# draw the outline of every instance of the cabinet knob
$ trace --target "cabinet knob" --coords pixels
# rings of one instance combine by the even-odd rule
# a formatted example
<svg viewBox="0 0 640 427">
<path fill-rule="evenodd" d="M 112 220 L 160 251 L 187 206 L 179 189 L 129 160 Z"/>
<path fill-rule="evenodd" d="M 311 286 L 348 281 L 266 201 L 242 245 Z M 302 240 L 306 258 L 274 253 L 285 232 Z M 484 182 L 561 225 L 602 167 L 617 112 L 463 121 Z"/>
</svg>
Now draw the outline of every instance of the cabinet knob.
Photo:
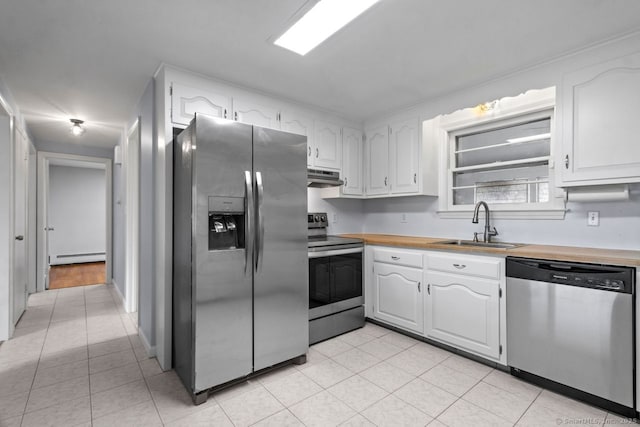
<svg viewBox="0 0 640 427">
<path fill-rule="evenodd" d="M 565 161 L 564 159 L 565 168 L 568 169 L 569 169 L 569 155 L 567 155 L 569 154 L 565 155 Z"/>
</svg>

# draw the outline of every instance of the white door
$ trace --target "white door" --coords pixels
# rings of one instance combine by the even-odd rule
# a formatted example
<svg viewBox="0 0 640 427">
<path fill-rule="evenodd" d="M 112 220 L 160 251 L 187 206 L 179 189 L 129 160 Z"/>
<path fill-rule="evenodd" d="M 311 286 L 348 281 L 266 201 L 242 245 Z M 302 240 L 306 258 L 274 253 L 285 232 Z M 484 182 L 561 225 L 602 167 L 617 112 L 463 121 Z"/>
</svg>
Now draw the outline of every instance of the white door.
<svg viewBox="0 0 640 427">
<path fill-rule="evenodd" d="M 563 81 L 562 114 L 562 137 L 563 149 L 559 163 L 563 183 L 578 183 L 582 181 L 594 181 L 586 184 L 603 184 L 621 182 L 640 182 L 640 145 L 638 138 L 640 131 L 640 53 L 600 64 L 566 75 Z"/>
<path fill-rule="evenodd" d="M 329 123 L 321 121 L 315 121 L 314 134 L 315 152 L 313 153 L 314 159 L 314 166 L 320 168 L 340 170 L 341 166 L 342 146 L 341 130 L 339 126 Z"/>
<path fill-rule="evenodd" d="M 15 131 L 14 184 L 14 248 L 13 271 L 13 321 L 15 325 L 26 308 L 27 288 L 27 238 L 26 234 L 27 192 L 27 181 L 26 176 L 28 169 L 27 165 L 28 157 L 28 152 L 27 141 L 20 132 Z"/>
<path fill-rule="evenodd" d="M 365 189 L 367 195 L 389 194 L 389 135 L 387 126 L 382 126 L 366 132 L 366 174 Z"/>
<path fill-rule="evenodd" d="M 411 119 L 392 124 L 389 129 L 390 141 L 389 145 L 390 147 L 391 193 L 417 193 L 419 190 L 419 171 L 420 153 L 419 124 L 417 119 Z"/>
<path fill-rule="evenodd" d="M 313 138 L 313 121 L 311 118 L 288 111 L 282 111 L 280 118 L 280 129 L 284 131 L 296 134 L 307 136 L 307 166 L 313 166 L 313 153 L 314 149 Z"/>
<path fill-rule="evenodd" d="M 260 105 L 251 101 L 242 99 L 234 98 L 233 103 L 233 111 L 234 109 L 233 119 L 240 122 L 257 126 L 273 129 L 280 129 L 280 124 L 278 120 L 279 114 L 278 110 L 268 106 Z"/>
<path fill-rule="evenodd" d="M 424 316 L 422 290 L 422 270 L 382 263 L 374 262 L 374 317 L 378 319 L 408 330 L 422 333 L 424 329 L 423 314 Z"/>
<path fill-rule="evenodd" d="M 201 113 L 216 117 L 231 119 L 231 105 L 232 101 L 231 97 L 204 90 L 192 88 L 175 83 L 172 83 L 171 91 L 172 95 L 171 108 L 171 114 L 172 122 L 177 124 L 188 125 L 194 117 L 196 113 Z"/>
<path fill-rule="evenodd" d="M 428 271 L 426 276 L 427 288 L 425 311 L 426 336 L 494 359 L 499 359 L 499 282 L 436 272 Z"/>
<path fill-rule="evenodd" d="M 363 176 L 362 169 L 363 159 L 362 148 L 363 144 L 362 137 L 362 132 L 356 129 L 343 128 L 343 158 L 342 177 L 344 181 L 343 194 L 356 195 L 362 195 L 363 191 Z"/>
</svg>

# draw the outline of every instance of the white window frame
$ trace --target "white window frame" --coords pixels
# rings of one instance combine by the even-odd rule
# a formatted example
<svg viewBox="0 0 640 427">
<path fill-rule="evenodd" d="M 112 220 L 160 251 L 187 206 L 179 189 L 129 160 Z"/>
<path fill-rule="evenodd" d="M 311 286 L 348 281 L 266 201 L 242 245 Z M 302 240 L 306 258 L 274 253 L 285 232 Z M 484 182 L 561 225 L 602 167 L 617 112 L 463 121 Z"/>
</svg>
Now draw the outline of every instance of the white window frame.
<svg viewBox="0 0 640 427">
<path fill-rule="evenodd" d="M 485 104 L 487 108 L 484 112 L 477 107 L 464 109 L 438 118 L 440 154 L 439 216 L 445 218 L 468 218 L 475 206 L 453 204 L 453 168 L 455 164 L 455 147 L 456 137 L 460 135 L 510 126 L 529 121 L 549 117 L 551 121 L 551 134 L 549 164 L 549 201 L 544 203 L 519 203 L 507 204 L 503 203 L 489 204 L 493 217 L 500 219 L 563 219 L 565 214 L 565 195 L 563 190 L 556 187 L 556 173 L 554 169 L 555 149 L 557 142 L 555 126 L 555 86 L 546 89 L 532 90 L 517 96 L 504 98 Z"/>
</svg>

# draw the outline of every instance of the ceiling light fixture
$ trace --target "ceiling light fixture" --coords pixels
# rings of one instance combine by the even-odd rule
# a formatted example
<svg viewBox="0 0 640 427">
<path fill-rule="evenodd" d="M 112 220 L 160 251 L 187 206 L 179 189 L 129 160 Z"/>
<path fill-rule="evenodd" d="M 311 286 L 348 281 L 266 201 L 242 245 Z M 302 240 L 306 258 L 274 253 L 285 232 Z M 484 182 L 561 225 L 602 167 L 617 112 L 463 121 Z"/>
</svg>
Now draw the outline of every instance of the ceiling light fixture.
<svg viewBox="0 0 640 427">
<path fill-rule="evenodd" d="M 80 136 L 84 134 L 86 130 L 85 129 L 82 125 L 85 121 L 78 119 L 70 119 L 71 124 L 72 122 L 72 127 L 70 128 L 70 132 L 75 136 Z"/>
<path fill-rule="evenodd" d="M 303 56 L 369 8 L 379 0 L 320 0 L 299 20 L 273 43 Z"/>
</svg>

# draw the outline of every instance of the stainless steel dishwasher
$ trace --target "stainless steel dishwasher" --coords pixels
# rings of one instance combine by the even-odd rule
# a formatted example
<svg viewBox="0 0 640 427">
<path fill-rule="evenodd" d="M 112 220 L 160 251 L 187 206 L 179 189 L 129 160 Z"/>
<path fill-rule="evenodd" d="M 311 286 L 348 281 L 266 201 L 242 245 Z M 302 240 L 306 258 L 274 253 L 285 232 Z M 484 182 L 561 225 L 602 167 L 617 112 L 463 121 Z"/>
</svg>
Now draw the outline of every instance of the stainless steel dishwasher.
<svg viewBox="0 0 640 427">
<path fill-rule="evenodd" d="M 591 403 L 628 416 L 635 416 L 635 374 L 634 293 L 635 268 L 507 257 L 506 263 L 507 309 L 507 361 L 512 374 Z"/>
</svg>

